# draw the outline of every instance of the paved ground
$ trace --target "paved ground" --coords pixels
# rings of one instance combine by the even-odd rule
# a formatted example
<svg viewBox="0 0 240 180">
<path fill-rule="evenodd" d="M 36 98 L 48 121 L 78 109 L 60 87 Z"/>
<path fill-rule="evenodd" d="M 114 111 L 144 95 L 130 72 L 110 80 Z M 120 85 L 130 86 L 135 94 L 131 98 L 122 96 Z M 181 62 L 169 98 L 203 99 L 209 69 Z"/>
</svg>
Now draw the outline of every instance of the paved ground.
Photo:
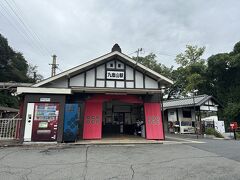
<svg viewBox="0 0 240 180">
<path fill-rule="evenodd" d="M 154 179 L 152 180 L 166 179 L 240 179 L 239 147 L 239 142 L 234 142 L 231 140 L 198 140 L 186 139 L 182 140 L 177 137 L 170 137 L 166 139 L 171 143 L 162 144 L 130 145 L 114 145 L 84 146 L 80 145 L 76 146 L 55 146 L 27 147 L 10 147 L 0 148 L 0 180 L 5 179 L 9 180 L 14 179 L 54 179 L 58 180 L 65 179 L 90 179 L 94 180 L 109 179 L 135 179 L 139 180 L 144 179 Z M 194 143 L 197 141 L 203 141 L 206 143 Z"/>
</svg>

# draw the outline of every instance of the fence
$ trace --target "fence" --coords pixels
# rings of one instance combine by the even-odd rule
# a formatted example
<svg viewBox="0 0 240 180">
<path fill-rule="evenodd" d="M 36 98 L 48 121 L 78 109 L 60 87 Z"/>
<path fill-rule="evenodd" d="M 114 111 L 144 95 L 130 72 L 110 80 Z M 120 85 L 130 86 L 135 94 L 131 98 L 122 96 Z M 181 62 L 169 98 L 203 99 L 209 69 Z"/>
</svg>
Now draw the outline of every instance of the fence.
<svg viewBox="0 0 240 180">
<path fill-rule="evenodd" d="M 19 137 L 19 132 L 21 121 L 23 119 L 19 118 L 1 118 L 0 121 L 0 140 L 5 140 L 18 139 Z"/>
</svg>

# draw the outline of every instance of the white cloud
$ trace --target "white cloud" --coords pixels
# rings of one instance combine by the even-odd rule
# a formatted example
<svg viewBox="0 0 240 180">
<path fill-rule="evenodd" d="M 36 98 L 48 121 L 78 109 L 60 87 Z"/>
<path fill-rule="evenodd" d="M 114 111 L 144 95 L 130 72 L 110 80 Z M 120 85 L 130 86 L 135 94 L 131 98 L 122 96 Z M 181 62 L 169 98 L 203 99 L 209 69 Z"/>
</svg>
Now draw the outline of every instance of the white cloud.
<svg viewBox="0 0 240 180">
<path fill-rule="evenodd" d="M 37 47 L 30 40 L 26 41 L 13 27 L 5 17 L 0 17 L 0 32 L 8 39 L 11 46 L 15 49 L 22 52 L 28 61 L 39 66 L 40 73 L 46 77 L 50 75 L 50 68 L 48 64 L 51 62 L 51 56 L 54 52 L 58 57 L 58 62 L 61 68 L 65 70 L 71 67 L 102 55 L 109 52 L 113 44 L 117 42 L 121 47 L 123 52 L 128 54 L 140 47 L 145 48 L 146 54 L 152 51 L 157 54 L 160 61 L 168 66 L 175 65 L 173 55 L 182 52 L 185 48 L 186 44 L 198 45 L 207 47 L 205 56 L 206 58 L 214 53 L 230 51 L 235 43 L 240 40 L 240 36 L 239 32 L 240 26 L 239 22 L 240 16 L 240 1 L 229 1 L 225 0 L 221 1 L 214 0 L 208 1 L 186 1 L 182 0 L 168 1 L 161 1 L 155 0 L 149 1 L 139 0 L 125 1 L 109 0 L 68 1 L 58 0 L 15 0 L 15 2 L 22 12 L 23 19 L 40 38 L 44 45 Z M 18 29 L 21 29 L 13 15 L 8 16 Z M 7 10 L 7 5 L 3 0 L 0 4 L 0 11 L 4 13 L 3 6 Z M 13 0 L 7 1 L 14 7 Z M 16 10 L 18 14 L 21 11 Z M 160 55 L 166 54 L 171 56 Z"/>
</svg>

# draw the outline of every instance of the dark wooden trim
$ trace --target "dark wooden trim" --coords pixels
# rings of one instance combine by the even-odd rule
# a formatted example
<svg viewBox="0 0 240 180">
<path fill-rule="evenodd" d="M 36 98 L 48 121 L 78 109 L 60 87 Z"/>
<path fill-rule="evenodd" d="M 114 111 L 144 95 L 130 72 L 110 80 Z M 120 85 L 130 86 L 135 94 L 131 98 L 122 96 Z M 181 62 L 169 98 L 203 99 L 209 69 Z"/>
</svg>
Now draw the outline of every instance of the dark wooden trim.
<svg viewBox="0 0 240 180">
<path fill-rule="evenodd" d="M 107 68 L 107 71 L 117 71 L 124 72 L 124 69 L 111 69 Z"/>
<path fill-rule="evenodd" d="M 107 75 L 106 70 L 107 72 L 107 61 L 105 64 L 105 76 L 104 87 L 106 87 L 106 83 Z"/>
<path fill-rule="evenodd" d="M 145 80 L 146 82 L 145 77 L 145 73 L 143 73 L 143 87 L 145 90 Z"/>
<path fill-rule="evenodd" d="M 68 79 L 68 85 L 67 85 L 69 89 L 70 85 L 70 78 L 68 77 L 67 81 Z"/>
<path fill-rule="evenodd" d="M 179 118 L 178 109 L 176 107 L 175 111 L 176 110 L 177 122 L 179 122 Z M 179 125 L 180 127 L 180 124 Z"/>
<path fill-rule="evenodd" d="M 84 73 L 84 87 L 86 87 L 86 70 Z"/>
<path fill-rule="evenodd" d="M 96 87 L 97 79 L 97 68 L 96 67 L 94 68 L 95 74 L 95 78 L 94 76 L 95 80 L 94 83 L 94 87 Z"/>
<path fill-rule="evenodd" d="M 133 88 L 136 88 L 136 76 L 135 78 L 136 74 L 136 71 L 134 67 L 133 69 L 133 80 L 134 84 Z"/>
<path fill-rule="evenodd" d="M 126 64 L 124 63 L 123 62 L 124 66 L 124 88 L 126 88 Z"/>
</svg>

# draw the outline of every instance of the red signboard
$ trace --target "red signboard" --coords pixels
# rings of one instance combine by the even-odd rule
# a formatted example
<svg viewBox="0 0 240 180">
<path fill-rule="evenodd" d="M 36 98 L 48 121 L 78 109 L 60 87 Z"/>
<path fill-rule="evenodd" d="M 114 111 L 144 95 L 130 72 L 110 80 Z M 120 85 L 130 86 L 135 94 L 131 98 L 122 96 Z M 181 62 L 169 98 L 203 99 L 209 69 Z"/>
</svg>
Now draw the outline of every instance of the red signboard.
<svg viewBox="0 0 240 180">
<path fill-rule="evenodd" d="M 144 103 L 145 118 L 146 130 L 146 139 L 150 139 L 163 140 L 164 138 L 163 125 L 161 111 L 161 107 L 159 103 Z"/>
<path fill-rule="evenodd" d="M 102 133 L 102 101 L 86 101 L 85 106 L 84 120 L 83 135 L 83 139 L 101 139 Z"/>
<path fill-rule="evenodd" d="M 231 122 L 230 125 L 231 130 L 233 130 L 237 129 L 238 125 L 237 122 Z"/>
</svg>

